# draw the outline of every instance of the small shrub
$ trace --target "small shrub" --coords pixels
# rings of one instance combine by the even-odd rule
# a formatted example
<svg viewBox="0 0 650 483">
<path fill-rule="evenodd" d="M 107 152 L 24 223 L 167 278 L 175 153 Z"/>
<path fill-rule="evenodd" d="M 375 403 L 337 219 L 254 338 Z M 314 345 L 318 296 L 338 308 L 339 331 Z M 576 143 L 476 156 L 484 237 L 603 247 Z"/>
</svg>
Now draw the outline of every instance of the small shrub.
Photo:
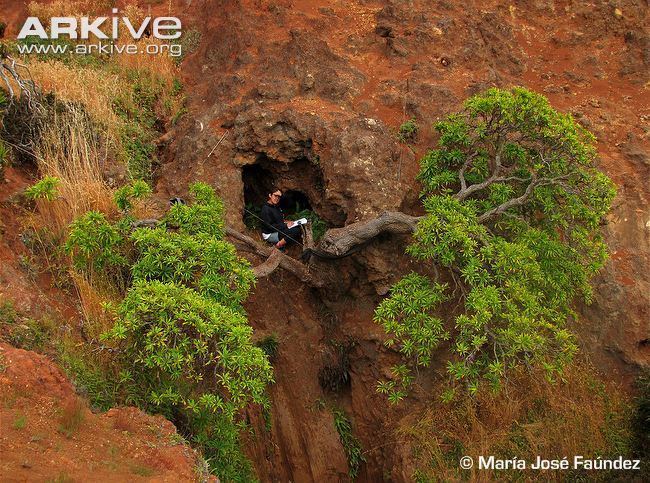
<svg viewBox="0 0 650 483">
<path fill-rule="evenodd" d="M 154 475 L 155 473 L 154 469 L 151 468 L 147 466 L 135 464 L 133 464 L 130 469 L 133 474 L 144 477 L 150 477 Z"/>
<path fill-rule="evenodd" d="M 296 206 L 296 212 L 292 216 L 293 219 L 307 218 L 310 222 L 311 227 L 312 231 L 312 235 L 315 242 L 319 241 L 328 229 L 328 225 L 326 221 L 319 217 L 316 212 L 308 209 L 300 209 L 300 206 Z"/>
<path fill-rule="evenodd" d="M 25 428 L 27 419 L 25 415 L 19 415 L 14 419 L 12 427 L 17 430 L 21 430 Z"/>
<path fill-rule="evenodd" d="M 419 126 L 414 118 L 408 120 L 401 124 L 398 130 L 398 138 L 400 141 L 405 143 L 414 141 L 416 138 L 419 130 Z"/>
<path fill-rule="evenodd" d="M 256 343 L 255 345 L 261 349 L 267 356 L 272 361 L 278 352 L 279 344 L 278 338 L 276 332 L 265 337 Z"/>
<path fill-rule="evenodd" d="M 360 443 L 357 438 L 353 435 L 351 423 L 345 413 L 340 409 L 336 408 L 332 408 L 332 412 L 336 429 L 347 458 L 350 478 L 355 479 L 358 475 L 361 464 L 365 461 Z"/>
<path fill-rule="evenodd" d="M 57 178 L 52 176 L 46 176 L 32 186 L 25 190 L 26 197 L 33 200 L 43 199 L 49 201 L 55 200 L 58 196 L 57 186 L 58 187 L 61 181 Z"/>
</svg>

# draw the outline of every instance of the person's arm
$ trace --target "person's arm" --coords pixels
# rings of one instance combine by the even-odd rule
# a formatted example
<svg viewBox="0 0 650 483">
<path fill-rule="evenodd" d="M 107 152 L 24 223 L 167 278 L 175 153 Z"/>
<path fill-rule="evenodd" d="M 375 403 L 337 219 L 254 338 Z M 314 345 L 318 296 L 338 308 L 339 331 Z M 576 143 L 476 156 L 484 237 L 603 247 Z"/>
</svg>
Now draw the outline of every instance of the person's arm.
<svg viewBox="0 0 650 483">
<path fill-rule="evenodd" d="M 265 229 L 271 231 L 284 231 L 288 228 L 278 211 L 274 209 L 267 205 L 263 205 L 261 213 L 261 217 L 264 223 L 263 231 Z"/>
</svg>

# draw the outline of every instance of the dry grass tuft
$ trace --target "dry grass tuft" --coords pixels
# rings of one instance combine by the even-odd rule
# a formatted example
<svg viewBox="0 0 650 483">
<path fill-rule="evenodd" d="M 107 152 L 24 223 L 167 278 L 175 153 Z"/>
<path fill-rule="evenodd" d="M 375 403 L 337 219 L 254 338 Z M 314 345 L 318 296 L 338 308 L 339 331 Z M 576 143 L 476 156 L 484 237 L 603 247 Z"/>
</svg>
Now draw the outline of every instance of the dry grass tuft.
<svg viewBox="0 0 650 483">
<path fill-rule="evenodd" d="M 29 15 L 38 17 L 43 22 L 49 23 L 50 17 L 72 16 L 76 17 L 97 15 L 108 12 L 115 4 L 114 0 L 54 0 L 56 1 L 45 3 L 41 3 L 33 1 L 29 3 L 28 8 Z"/>
<path fill-rule="evenodd" d="M 90 282 L 85 276 L 71 270 L 71 277 L 74 283 L 79 298 L 81 311 L 82 311 L 85 321 L 83 326 L 85 334 L 88 338 L 95 340 L 99 340 L 101 334 L 108 330 L 112 327 L 114 322 L 112 314 L 104 308 L 104 303 L 108 300 L 114 301 L 117 300 L 117 295 L 112 293 L 115 289 L 97 281 Z"/>
<path fill-rule="evenodd" d="M 113 427 L 115 430 L 133 432 L 136 428 L 132 420 L 131 416 L 129 412 L 123 409 L 118 409 L 115 413 L 113 420 Z"/>
<path fill-rule="evenodd" d="M 523 374 L 512 377 L 506 388 L 496 396 L 487 391 L 480 392 L 474 399 L 467 398 L 448 404 L 437 402 L 423 414 L 417 414 L 417 420 L 407 421 L 398 432 L 410 442 L 418 469 L 416 481 L 450 480 L 495 481 L 503 479 L 540 477 L 533 472 L 520 474 L 513 471 L 476 470 L 478 455 L 523 459 L 532 463 L 537 456 L 560 459 L 566 456 L 571 460 L 574 455 L 591 456 L 625 454 L 630 434 L 628 424 L 629 404 L 618 387 L 603 383 L 586 362 L 567 369 L 564 382 L 555 384 L 549 383 L 541 373 L 530 376 Z M 472 470 L 462 472 L 459 468 L 459 459 L 466 455 L 473 457 L 476 464 Z M 564 478 L 560 473 L 544 472 L 544 478 L 550 480 Z"/>
<path fill-rule="evenodd" d="M 125 96 L 130 87 L 117 73 L 87 68 L 80 68 L 52 60 L 44 61 L 32 59 L 29 64 L 30 70 L 35 81 L 45 92 L 54 92 L 59 100 L 83 104 L 84 108 L 92 118 L 94 122 L 104 127 L 112 139 L 117 142 L 123 122 L 113 110 L 113 100 Z"/>
<path fill-rule="evenodd" d="M 60 423 L 59 430 L 69 438 L 70 437 L 79 430 L 85 419 L 87 409 L 81 399 L 75 396 L 71 396 L 65 401 L 61 409 Z"/>
<path fill-rule="evenodd" d="M 41 174 L 56 177 L 61 181 L 57 189 L 59 198 L 54 201 L 37 200 L 37 211 L 40 216 L 31 218 L 32 228 L 36 231 L 47 227 L 56 240 L 63 240 L 69 224 L 77 217 L 90 210 L 97 210 L 110 213 L 115 211 L 112 192 L 101 177 L 100 164 L 105 161 L 107 147 L 94 130 L 86 112 L 79 106 L 72 104 L 66 104 L 64 109 L 57 109 L 43 131 L 36 150 L 36 154 Z"/>
</svg>

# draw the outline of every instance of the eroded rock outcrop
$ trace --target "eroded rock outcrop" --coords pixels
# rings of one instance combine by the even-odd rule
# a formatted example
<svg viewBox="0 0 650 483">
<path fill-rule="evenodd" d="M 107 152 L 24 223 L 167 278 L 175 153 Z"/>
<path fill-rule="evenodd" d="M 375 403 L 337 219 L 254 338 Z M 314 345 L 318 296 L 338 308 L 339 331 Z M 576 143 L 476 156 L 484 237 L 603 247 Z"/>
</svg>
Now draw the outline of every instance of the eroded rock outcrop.
<svg viewBox="0 0 650 483">
<path fill-rule="evenodd" d="M 200 48 L 183 63 L 190 111 L 177 129 L 158 178 L 160 191 L 175 196 L 190 180 L 199 179 L 214 184 L 226 201 L 228 223 L 241 230 L 247 184 L 258 178 L 262 194 L 266 177 L 288 190 L 301 190 L 315 210 L 334 227 L 373 217 L 386 210 L 419 215 L 417 161 L 436 140 L 432 124 L 445 114 L 459 108 L 463 99 L 490 86 L 522 85 L 547 95 L 555 108 L 572 113 L 597 136 L 602 167 L 620 189 L 605 231 L 613 257 L 595 282 L 595 303 L 580 309 L 583 316 L 575 325 L 585 351 L 613 377 L 630 381 L 639 366 L 650 364 L 648 341 L 650 334 L 650 228 L 648 168 L 650 106 L 647 100 L 649 65 L 647 34 L 648 8 L 642 0 L 562 4 L 533 0 L 508 4 L 496 1 L 448 2 L 375 0 L 354 2 L 265 1 L 206 1 L 184 12 L 203 34 Z M 376 367 L 392 357 L 381 346 L 381 334 L 372 331 L 371 309 L 385 289 L 409 268 L 405 258 L 396 258 L 406 241 L 385 237 L 344 263 L 335 307 L 340 323 L 333 332 L 322 332 L 313 316 L 305 316 L 303 326 L 286 341 L 296 352 L 321 350 L 330 338 L 355 333 L 360 343 L 353 353 L 351 389 L 338 396 L 342 405 L 355 415 L 362 444 L 369 449 L 399 416 L 374 407 Z M 276 449 L 261 466 L 262 476 L 322 478 L 343 472 L 341 447 L 330 430 L 313 435 L 310 428 L 323 426 L 295 408 L 311 406 L 320 393 L 315 381 L 321 361 L 319 357 L 297 357 L 288 353 L 279 361 L 274 411 L 279 412 L 286 435 L 273 434 L 269 441 Z M 248 304 L 254 326 L 279 331 L 285 326 L 268 318 L 284 316 L 267 310 L 265 295 L 276 292 L 293 303 L 311 299 L 283 281 L 288 273 L 262 282 Z M 409 478 L 406 462 L 393 472 L 394 452 L 389 445 L 373 453 L 364 478 L 375 481 L 390 475 L 397 480 Z M 410 147 L 398 142 L 395 133 L 401 123 L 415 117 L 421 130 Z M 327 451 L 328 462 L 317 457 L 308 469 L 299 459 Z M 262 454 L 260 445 L 252 444 L 255 454 Z M 287 401 L 280 392 L 294 395 Z"/>
</svg>

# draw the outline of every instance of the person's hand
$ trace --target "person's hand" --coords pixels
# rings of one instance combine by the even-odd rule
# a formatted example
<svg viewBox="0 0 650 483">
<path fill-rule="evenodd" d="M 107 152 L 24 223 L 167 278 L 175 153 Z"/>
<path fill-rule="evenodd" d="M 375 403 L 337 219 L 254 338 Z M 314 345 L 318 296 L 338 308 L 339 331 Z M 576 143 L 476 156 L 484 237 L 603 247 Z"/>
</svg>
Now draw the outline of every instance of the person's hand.
<svg viewBox="0 0 650 483">
<path fill-rule="evenodd" d="M 286 221 L 287 226 L 290 228 L 294 226 L 295 222 L 290 220 L 288 221 Z"/>
</svg>

